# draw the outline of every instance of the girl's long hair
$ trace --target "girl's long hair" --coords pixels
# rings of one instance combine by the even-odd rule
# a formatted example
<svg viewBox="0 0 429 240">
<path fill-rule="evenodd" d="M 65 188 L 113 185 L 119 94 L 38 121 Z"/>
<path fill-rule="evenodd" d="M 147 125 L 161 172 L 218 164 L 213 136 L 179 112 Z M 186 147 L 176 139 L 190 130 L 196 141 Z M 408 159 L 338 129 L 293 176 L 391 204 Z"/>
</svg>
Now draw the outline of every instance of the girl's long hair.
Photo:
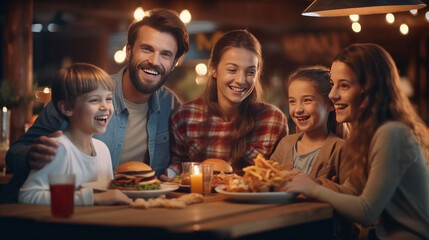
<svg viewBox="0 0 429 240">
<path fill-rule="evenodd" d="M 429 140 L 426 125 L 418 115 L 414 107 L 408 98 L 401 90 L 399 84 L 399 74 L 394 61 L 388 52 L 378 45 L 366 43 L 368 44 L 353 44 L 341 51 L 334 60 L 344 63 L 351 68 L 354 73 L 357 77 L 361 90 L 359 112 L 357 115 L 357 120 L 353 123 L 351 132 L 347 140 L 349 142 L 345 146 L 345 158 L 347 163 L 353 164 L 350 168 L 352 173 L 351 179 L 354 184 L 359 184 L 363 188 L 368 176 L 368 170 L 367 166 L 370 144 L 373 137 L 377 129 L 383 124 L 388 121 L 400 121 L 410 128 L 421 146 L 427 161 L 429 158 Z"/>
<path fill-rule="evenodd" d="M 255 105 L 259 98 L 261 92 L 260 79 L 263 64 L 261 46 L 258 40 L 251 33 L 246 30 L 234 30 L 226 33 L 216 42 L 212 50 L 209 65 L 211 69 L 217 69 L 219 63 L 223 54 L 230 48 L 243 48 L 255 53 L 258 58 L 258 63 L 255 83 L 254 88 L 248 96 L 240 103 L 237 117 L 233 120 L 231 137 L 233 143 L 229 160 L 234 168 L 241 169 L 240 160 L 242 158 L 246 148 L 246 138 L 254 127 Z M 221 116 L 221 114 L 218 103 L 217 88 L 217 80 L 214 76 L 210 75 L 202 98 L 206 107 L 206 114 L 213 114 Z"/>
</svg>

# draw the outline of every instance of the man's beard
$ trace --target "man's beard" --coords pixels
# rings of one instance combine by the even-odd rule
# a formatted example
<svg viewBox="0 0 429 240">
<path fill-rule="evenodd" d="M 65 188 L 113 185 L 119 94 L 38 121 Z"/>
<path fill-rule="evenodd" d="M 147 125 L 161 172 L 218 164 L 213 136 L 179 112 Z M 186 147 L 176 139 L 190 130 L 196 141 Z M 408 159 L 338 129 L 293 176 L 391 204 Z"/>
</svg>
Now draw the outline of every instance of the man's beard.
<svg viewBox="0 0 429 240">
<path fill-rule="evenodd" d="M 140 92 L 144 94 L 151 94 L 160 88 L 166 81 L 168 76 L 163 69 L 162 69 L 158 66 L 154 66 L 146 63 L 142 63 L 140 64 L 135 68 L 132 64 L 132 53 L 130 56 L 128 68 L 129 68 L 130 79 L 135 88 Z M 145 85 L 140 79 L 138 75 L 138 71 L 140 71 L 140 69 L 153 69 L 158 72 L 161 76 L 161 78 L 159 82 L 154 86 Z"/>
</svg>

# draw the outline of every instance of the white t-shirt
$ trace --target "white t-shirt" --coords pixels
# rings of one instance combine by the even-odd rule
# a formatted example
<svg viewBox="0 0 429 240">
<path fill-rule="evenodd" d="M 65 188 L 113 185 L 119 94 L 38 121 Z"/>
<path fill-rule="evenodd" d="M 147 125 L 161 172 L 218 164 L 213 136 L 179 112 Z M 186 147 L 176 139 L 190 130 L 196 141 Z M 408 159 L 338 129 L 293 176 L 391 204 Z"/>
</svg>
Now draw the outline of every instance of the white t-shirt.
<svg viewBox="0 0 429 240">
<path fill-rule="evenodd" d="M 80 188 L 83 183 L 102 180 L 109 180 L 113 178 L 113 172 L 110 153 L 106 145 L 99 140 L 93 138 L 92 141 L 96 156 L 90 156 L 81 152 L 64 134 L 55 139 L 61 144 L 57 150 L 57 154 L 52 162 L 47 164 L 41 170 L 32 170 L 20 190 L 18 198 L 20 203 L 33 204 L 50 204 L 50 193 L 48 179 L 48 174 L 68 174 L 72 173 L 76 175 L 74 202 L 75 205 L 93 205 L 93 192 L 92 188 Z"/>
</svg>

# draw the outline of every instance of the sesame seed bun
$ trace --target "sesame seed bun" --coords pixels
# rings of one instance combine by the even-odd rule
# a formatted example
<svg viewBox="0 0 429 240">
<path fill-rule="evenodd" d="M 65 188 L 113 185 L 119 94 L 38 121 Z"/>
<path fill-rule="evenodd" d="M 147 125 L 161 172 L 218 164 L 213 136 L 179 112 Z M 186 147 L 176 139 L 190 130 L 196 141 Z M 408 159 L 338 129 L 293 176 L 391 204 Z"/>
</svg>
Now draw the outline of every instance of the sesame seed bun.
<svg viewBox="0 0 429 240">
<path fill-rule="evenodd" d="M 119 173 L 136 172 L 140 172 L 153 171 L 151 167 L 148 165 L 142 162 L 136 161 L 130 161 L 123 164 L 119 165 L 116 169 L 115 173 Z"/>
</svg>

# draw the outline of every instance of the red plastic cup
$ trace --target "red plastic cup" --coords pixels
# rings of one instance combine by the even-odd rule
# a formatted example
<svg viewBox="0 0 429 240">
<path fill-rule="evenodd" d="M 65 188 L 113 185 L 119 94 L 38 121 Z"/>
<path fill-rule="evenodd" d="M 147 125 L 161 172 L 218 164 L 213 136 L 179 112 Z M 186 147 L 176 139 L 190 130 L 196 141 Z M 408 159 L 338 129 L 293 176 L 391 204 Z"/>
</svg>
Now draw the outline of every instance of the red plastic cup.
<svg viewBox="0 0 429 240">
<path fill-rule="evenodd" d="M 75 174 L 66 174 L 64 175 L 49 175 L 48 177 L 50 186 L 51 202 L 51 212 L 53 217 L 58 218 L 65 218 L 69 217 L 73 214 L 74 208 L 74 202 L 75 180 Z"/>
</svg>

